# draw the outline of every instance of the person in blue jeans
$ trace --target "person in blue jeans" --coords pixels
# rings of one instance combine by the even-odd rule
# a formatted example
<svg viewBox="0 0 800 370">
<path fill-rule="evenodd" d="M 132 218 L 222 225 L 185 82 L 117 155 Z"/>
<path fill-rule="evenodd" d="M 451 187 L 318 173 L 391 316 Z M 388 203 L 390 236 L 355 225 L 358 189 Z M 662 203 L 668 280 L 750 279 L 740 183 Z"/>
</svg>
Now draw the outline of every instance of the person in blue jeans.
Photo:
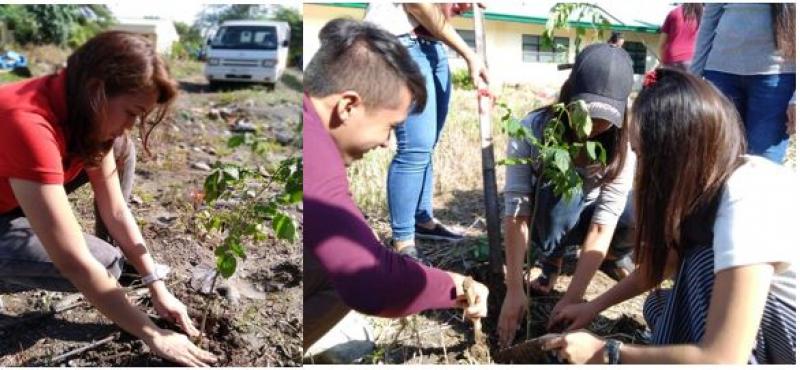
<svg viewBox="0 0 800 370">
<path fill-rule="evenodd" d="M 424 77 L 429 98 L 423 110 L 416 114 L 410 114 L 403 125 L 396 127 L 397 151 L 390 165 L 387 181 L 388 205 L 393 235 L 392 240 L 393 247 L 400 253 L 420 258 L 415 246 L 415 237 L 421 239 L 456 241 L 463 239 L 462 235 L 447 228 L 434 218 L 432 207 L 433 175 L 432 153 L 438 141 L 447 116 L 452 89 L 446 44 L 464 58 L 476 87 L 489 86 L 488 70 L 483 62 L 458 34 L 447 19 L 470 8 L 465 4 L 441 4 L 419 3 L 400 4 L 386 3 L 371 3 L 364 21 L 376 23 L 397 36 L 400 42 L 407 47 L 411 56 L 417 63 Z"/>
<path fill-rule="evenodd" d="M 702 76 L 714 84 L 736 107 L 744 123 L 749 153 L 763 156 L 777 163 L 783 163 L 790 138 L 785 123 L 793 119 L 793 110 L 789 111 L 789 103 L 795 91 L 795 5 L 782 3 L 766 4 L 706 4 L 703 14 L 691 69 L 692 73 Z"/>
</svg>

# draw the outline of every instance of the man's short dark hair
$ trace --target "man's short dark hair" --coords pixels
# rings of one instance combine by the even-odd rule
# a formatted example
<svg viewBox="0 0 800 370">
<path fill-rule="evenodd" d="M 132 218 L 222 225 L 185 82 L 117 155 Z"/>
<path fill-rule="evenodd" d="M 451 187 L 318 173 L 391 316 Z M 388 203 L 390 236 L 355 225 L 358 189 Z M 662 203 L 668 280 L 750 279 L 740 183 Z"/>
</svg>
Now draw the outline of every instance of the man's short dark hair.
<svg viewBox="0 0 800 370">
<path fill-rule="evenodd" d="M 312 58 L 304 72 L 304 89 L 310 96 L 322 97 L 350 90 L 359 92 L 367 108 L 396 106 L 400 103 L 398 92 L 404 86 L 408 88 L 411 94 L 415 112 L 419 112 L 424 108 L 427 97 L 425 80 L 416 63 L 410 56 L 406 48 L 398 41 L 397 37 L 373 24 L 339 17 L 327 23 L 319 32 L 320 48 Z"/>
</svg>

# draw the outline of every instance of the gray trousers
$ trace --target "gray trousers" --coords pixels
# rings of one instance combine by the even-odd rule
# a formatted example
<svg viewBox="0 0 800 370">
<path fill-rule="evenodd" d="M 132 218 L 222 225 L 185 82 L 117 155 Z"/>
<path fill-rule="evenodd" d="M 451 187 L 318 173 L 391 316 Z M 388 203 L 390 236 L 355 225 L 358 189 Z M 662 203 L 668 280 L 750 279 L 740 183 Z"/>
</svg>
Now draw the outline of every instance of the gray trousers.
<svg viewBox="0 0 800 370">
<path fill-rule="evenodd" d="M 0 215 L 0 281 L 27 288 L 36 288 L 55 291 L 73 292 L 77 291 L 73 284 L 60 273 L 51 260 L 41 242 L 32 229 L 22 210 L 18 208 Z M 84 233 L 87 246 L 92 254 L 108 271 L 112 275 L 119 279 L 125 259 L 119 248 L 115 247 L 101 218 L 95 202 L 95 235 Z M 130 138 L 123 136 L 114 141 L 114 151 L 118 174 L 124 198 L 128 201 L 132 191 L 136 157 L 135 146 Z M 82 171 L 78 177 L 64 186 L 68 194 L 89 182 L 86 172 Z"/>
</svg>

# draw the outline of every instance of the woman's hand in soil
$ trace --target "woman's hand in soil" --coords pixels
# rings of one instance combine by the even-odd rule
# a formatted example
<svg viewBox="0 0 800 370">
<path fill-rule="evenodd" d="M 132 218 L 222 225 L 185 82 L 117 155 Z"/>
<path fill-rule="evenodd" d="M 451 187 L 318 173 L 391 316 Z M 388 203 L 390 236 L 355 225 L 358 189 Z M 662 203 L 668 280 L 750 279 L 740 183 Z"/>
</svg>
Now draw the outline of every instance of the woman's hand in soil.
<svg viewBox="0 0 800 370">
<path fill-rule="evenodd" d="M 603 353 L 605 349 L 605 341 L 586 331 L 579 331 L 556 336 L 543 342 L 543 350 L 552 350 L 558 353 L 559 358 L 574 364 L 599 364 L 603 363 Z"/>
<path fill-rule="evenodd" d="M 565 331 L 573 331 L 587 327 L 597 315 L 597 311 L 591 302 L 584 303 L 567 304 L 559 307 L 558 304 L 553 311 L 550 319 L 548 323 L 548 330 L 552 331 L 557 327 L 566 327 Z"/>
<path fill-rule="evenodd" d="M 508 289 L 506 293 L 499 318 L 498 330 L 499 343 L 501 347 L 506 347 L 510 346 L 519 327 L 521 319 L 525 310 L 526 304 L 528 301 L 523 290 L 520 288 L 518 289 Z"/>
<path fill-rule="evenodd" d="M 174 362 L 187 366 L 202 367 L 207 367 L 217 361 L 214 355 L 197 347 L 191 342 L 187 336 L 170 330 L 165 330 L 161 329 L 153 337 L 146 339 L 146 343 L 155 355 L 168 360 Z"/>
<path fill-rule="evenodd" d="M 194 326 L 191 319 L 188 314 L 186 306 L 176 298 L 165 288 L 158 290 L 153 290 L 152 302 L 157 313 L 163 318 L 174 322 L 183 329 L 185 333 L 192 337 L 195 337 L 201 334 Z"/>
</svg>

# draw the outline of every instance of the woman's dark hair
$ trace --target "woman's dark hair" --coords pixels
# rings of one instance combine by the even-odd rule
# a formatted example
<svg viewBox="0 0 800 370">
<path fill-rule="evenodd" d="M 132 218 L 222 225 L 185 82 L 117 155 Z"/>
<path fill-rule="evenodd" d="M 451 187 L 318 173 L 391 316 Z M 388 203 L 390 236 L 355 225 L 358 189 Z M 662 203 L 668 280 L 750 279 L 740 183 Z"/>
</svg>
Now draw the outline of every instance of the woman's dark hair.
<svg viewBox="0 0 800 370">
<path fill-rule="evenodd" d="M 620 174 L 627 158 L 629 143 L 629 126 L 626 112 L 623 114 L 621 127 L 612 126 L 605 132 L 591 139 L 600 142 L 608 154 L 608 161 L 602 170 L 603 172 L 600 180 L 600 184 L 605 184 L 610 182 Z M 565 106 L 572 101 L 574 94 L 572 90 L 572 81 L 569 77 L 561 87 L 558 103 L 563 103 Z M 549 120 L 556 115 L 553 104 L 538 109 L 535 111 L 545 113 L 546 120 Z M 577 137 L 573 131 L 569 128 L 565 130 L 565 139 L 569 142 L 573 142 L 577 141 Z M 568 123 L 559 120 L 560 124 L 569 127 Z"/>
<path fill-rule="evenodd" d="M 771 13 L 775 46 L 779 53 L 786 58 L 795 59 L 795 3 L 771 3 Z"/>
<path fill-rule="evenodd" d="M 144 113 L 139 119 L 139 129 L 144 148 L 149 154 L 148 139 L 154 127 L 164 120 L 170 106 L 178 94 L 177 85 L 170 77 L 167 65 L 157 53 L 152 43 L 145 37 L 137 34 L 119 31 L 103 32 L 89 40 L 70 55 L 67 61 L 66 74 L 66 90 L 68 117 L 65 128 L 69 154 L 76 155 L 88 166 L 96 166 L 105 154 L 110 150 L 112 142 L 100 137 L 100 120 L 103 115 L 109 99 L 124 94 L 151 91 L 157 91 L 157 106 L 153 111 Z"/>
<path fill-rule="evenodd" d="M 689 237 L 687 219 L 698 214 L 707 214 L 731 173 L 742 163 L 747 146 L 740 117 L 731 102 L 709 83 L 677 69 L 659 68 L 656 72 L 656 82 L 641 92 L 633 104 L 631 120 L 631 142 L 638 156 L 634 190 L 636 226 L 635 230 L 636 262 L 648 281 L 655 284 L 663 280 L 669 250 L 676 251 L 679 258 L 684 257 L 685 238 Z"/>
<path fill-rule="evenodd" d="M 683 17 L 684 21 L 688 21 L 693 20 L 696 22 L 697 27 L 699 27 L 700 22 L 702 18 L 703 10 L 703 3 L 684 3 L 681 5 L 682 9 Z"/>
</svg>

